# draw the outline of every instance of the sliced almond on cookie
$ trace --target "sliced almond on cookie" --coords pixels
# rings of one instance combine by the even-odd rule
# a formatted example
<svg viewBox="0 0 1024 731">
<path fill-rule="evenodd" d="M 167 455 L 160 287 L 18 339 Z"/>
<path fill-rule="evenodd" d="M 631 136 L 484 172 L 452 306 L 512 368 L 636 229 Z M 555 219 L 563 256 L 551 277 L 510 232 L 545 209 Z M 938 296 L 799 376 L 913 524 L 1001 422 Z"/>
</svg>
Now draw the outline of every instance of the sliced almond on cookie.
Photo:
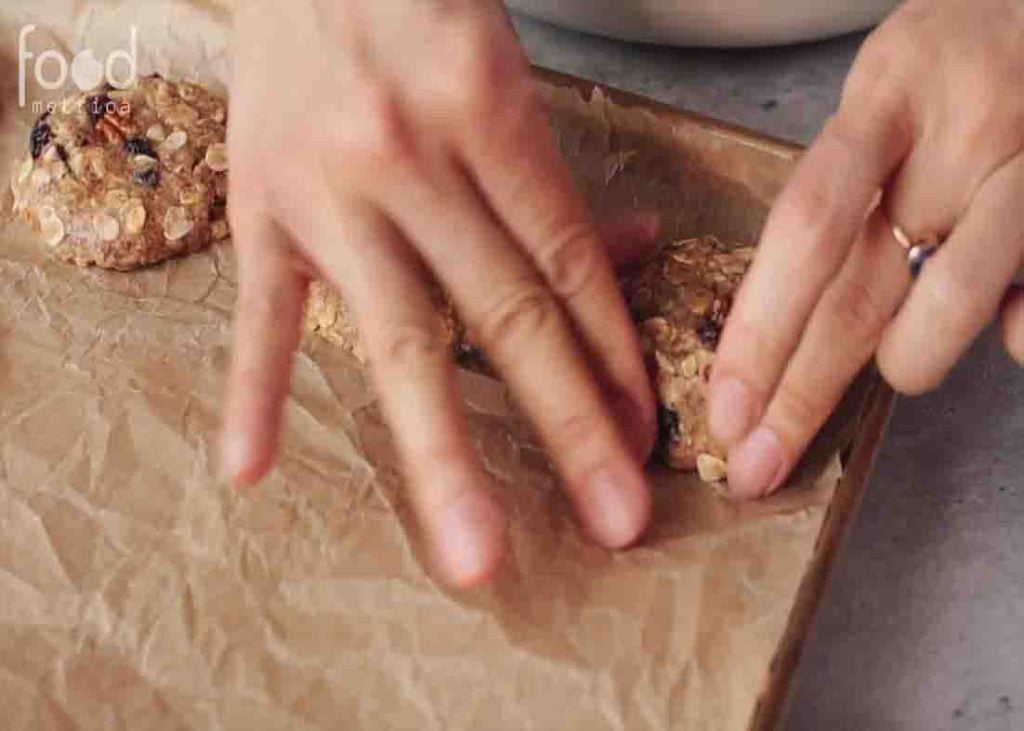
<svg viewBox="0 0 1024 731">
<path fill-rule="evenodd" d="M 692 354 L 683 359 L 681 366 L 681 372 L 684 377 L 689 379 L 694 378 L 697 376 L 699 368 L 697 359 L 695 355 Z"/>
<path fill-rule="evenodd" d="M 18 168 L 17 175 L 17 180 L 19 183 L 23 183 L 29 179 L 33 172 L 35 167 L 34 162 L 31 157 L 27 157 Z"/>
<path fill-rule="evenodd" d="M 168 135 L 160 147 L 161 151 L 169 153 L 175 152 L 183 147 L 187 143 L 188 139 L 187 133 L 182 130 L 176 130 Z"/>
<path fill-rule="evenodd" d="M 116 240 L 120 233 L 120 224 L 114 217 L 104 212 L 100 212 L 94 217 L 93 226 L 99 239 L 105 242 L 110 242 Z"/>
<path fill-rule="evenodd" d="M 188 82 L 179 82 L 177 85 L 177 90 L 180 98 L 187 102 L 194 102 L 198 97 L 198 90 L 195 85 Z"/>
<path fill-rule="evenodd" d="M 127 204 L 129 199 L 127 191 L 120 189 L 112 189 L 107 192 L 104 197 L 104 205 L 109 208 L 119 209 Z"/>
<path fill-rule="evenodd" d="M 148 139 L 154 142 L 161 142 L 165 140 L 167 135 L 165 129 L 162 124 L 157 123 L 149 127 L 146 132 L 145 135 Z"/>
<path fill-rule="evenodd" d="M 167 210 L 164 220 L 164 232 L 165 236 L 168 241 L 176 241 L 185 237 L 194 228 L 194 222 L 185 208 L 181 207 L 173 207 Z"/>
<path fill-rule="evenodd" d="M 142 232 L 147 218 L 146 209 L 140 201 L 133 200 L 126 204 L 123 216 L 126 232 L 130 235 L 136 235 Z"/>
<path fill-rule="evenodd" d="M 136 155 L 131 158 L 131 165 L 133 170 L 140 171 L 145 171 L 153 169 L 157 166 L 159 161 L 154 158 L 147 155 Z"/>
<path fill-rule="evenodd" d="M 31 186 L 37 189 L 41 189 L 47 186 L 52 180 L 52 174 L 45 168 L 40 167 L 33 170 L 30 176 L 30 182 Z"/>
<path fill-rule="evenodd" d="M 676 366 L 668 356 L 660 350 L 655 350 L 655 359 L 660 371 L 668 374 L 672 374 L 676 373 Z"/>
<path fill-rule="evenodd" d="M 102 180 L 106 175 L 106 167 L 102 154 L 95 154 L 90 157 L 90 163 L 89 168 L 91 176 L 96 180 Z"/>
<path fill-rule="evenodd" d="M 226 144 L 222 143 L 215 143 L 210 146 L 207 151 L 205 157 L 205 162 L 213 172 L 224 172 L 229 169 L 228 158 L 228 152 Z"/>
<path fill-rule="evenodd" d="M 203 198 L 203 191 L 197 188 L 186 188 L 180 193 L 179 198 L 180 203 L 184 206 L 189 207 L 198 205 Z"/>
<path fill-rule="evenodd" d="M 682 398 L 684 389 L 682 380 L 671 375 L 667 375 L 658 379 L 657 391 L 660 400 L 666 404 L 674 404 Z"/>
<path fill-rule="evenodd" d="M 81 179 L 84 175 L 86 164 L 88 161 L 85 155 L 80 151 L 75 150 L 69 157 L 68 162 L 68 166 L 74 176 Z"/>
<path fill-rule="evenodd" d="M 719 458 L 709 454 L 700 454 L 697 458 L 697 467 L 700 478 L 704 483 L 715 483 L 724 481 L 727 476 L 728 470 L 726 462 Z"/>
<path fill-rule="evenodd" d="M 56 213 L 54 209 L 50 207 L 44 207 L 39 212 L 39 218 L 41 233 L 44 241 L 49 247 L 54 247 L 60 244 L 64 239 L 66 235 L 66 229 L 63 222 Z"/>
<path fill-rule="evenodd" d="M 218 219 L 211 224 L 211 234 L 214 240 L 224 240 L 230 236 L 230 227 L 227 221 L 223 219 Z"/>
<path fill-rule="evenodd" d="M 178 104 L 168 110 L 164 117 L 165 121 L 172 126 L 178 126 L 195 122 L 199 115 L 197 110 L 185 104 Z"/>
</svg>

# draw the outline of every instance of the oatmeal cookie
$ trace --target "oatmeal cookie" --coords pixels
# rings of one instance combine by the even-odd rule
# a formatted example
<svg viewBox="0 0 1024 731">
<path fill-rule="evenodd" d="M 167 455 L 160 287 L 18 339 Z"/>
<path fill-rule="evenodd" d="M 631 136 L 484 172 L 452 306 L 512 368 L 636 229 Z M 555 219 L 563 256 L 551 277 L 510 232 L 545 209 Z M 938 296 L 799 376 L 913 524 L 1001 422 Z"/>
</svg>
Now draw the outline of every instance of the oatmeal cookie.
<svg viewBox="0 0 1024 731">
<path fill-rule="evenodd" d="M 659 405 L 659 453 L 672 468 L 698 471 L 704 482 L 715 483 L 726 479 L 725 453 L 711 439 L 706 426 L 708 381 L 718 341 L 735 292 L 753 257 L 753 248 L 732 248 L 710 236 L 676 242 L 668 245 L 644 265 L 619 281 L 632 315 L 640 328 L 642 344 L 648 357 Z M 340 296 L 329 286 L 319 283 L 313 285 L 306 313 L 307 328 L 363 359 L 355 328 Z M 474 368 L 483 362 L 444 297 L 438 292 L 435 297 L 446 335 L 460 362 Z"/>
<path fill-rule="evenodd" d="M 363 349 L 350 311 L 335 288 L 322 282 L 315 282 L 311 285 L 306 306 L 305 321 L 307 330 L 342 348 L 365 364 L 367 359 Z M 452 306 L 443 295 L 439 288 L 435 288 L 432 294 L 446 344 L 451 347 L 460 361 L 467 365 L 479 365 L 471 359 L 480 357 L 477 350 L 470 344 L 468 337 Z"/>
<path fill-rule="evenodd" d="M 735 292 L 753 257 L 753 248 L 731 248 L 711 236 L 676 242 L 665 248 L 653 261 L 623 282 L 623 289 L 633 318 L 640 326 L 642 344 L 650 359 L 659 407 L 659 447 L 665 461 L 672 467 L 689 470 L 696 468 L 706 482 L 718 482 L 726 477 L 725 453 L 711 439 L 707 429 L 707 388 L 716 347 Z"/>
<path fill-rule="evenodd" d="M 223 100 L 199 85 L 151 76 L 124 90 L 108 89 L 75 94 L 50 106 L 34 125 L 27 146 L 27 154 L 15 167 L 11 181 L 15 211 L 36 225 L 54 257 L 79 265 L 128 271 L 202 249 L 213 240 L 228 237 L 226 207 L 228 162 L 225 141 L 226 106 Z"/>
</svg>

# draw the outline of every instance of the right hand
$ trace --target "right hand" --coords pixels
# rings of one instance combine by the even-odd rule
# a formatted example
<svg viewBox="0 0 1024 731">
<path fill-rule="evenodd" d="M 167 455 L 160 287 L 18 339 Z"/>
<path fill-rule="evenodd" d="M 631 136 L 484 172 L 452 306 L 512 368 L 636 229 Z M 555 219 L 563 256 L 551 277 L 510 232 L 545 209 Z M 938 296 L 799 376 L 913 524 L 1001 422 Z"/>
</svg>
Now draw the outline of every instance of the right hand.
<svg viewBox="0 0 1024 731">
<path fill-rule="evenodd" d="M 587 532 L 605 547 L 622 547 L 634 542 L 647 523 L 650 497 L 641 465 L 653 448 L 655 409 L 638 342 L 601 239 L 560 156 L 526 61 L 500 3 L 493 0 L 299 0 L 287 3 L 258 0 L 237 13 L 229 143 L 232 160 L 231 218 L 239 257 L 239 283 L 234 360 L 228 388 L 222 450 L 226 473 L 238 484 L 253 484 L 271 468 L 275 456 L 309 279 L 320 277 L 339 287 L 353 312 L 371 362 L 375 385 L 396 439 L 415 507 L 444 579 L 458 585 L 476 584 L 492 575 L 504 549 L 505 517 L 488 488 L 490 480 L 469 438 L 450 356 L 431 310 L 428 276 L 442 282 L 468 327 L 545 441 Z"/>
</svg>

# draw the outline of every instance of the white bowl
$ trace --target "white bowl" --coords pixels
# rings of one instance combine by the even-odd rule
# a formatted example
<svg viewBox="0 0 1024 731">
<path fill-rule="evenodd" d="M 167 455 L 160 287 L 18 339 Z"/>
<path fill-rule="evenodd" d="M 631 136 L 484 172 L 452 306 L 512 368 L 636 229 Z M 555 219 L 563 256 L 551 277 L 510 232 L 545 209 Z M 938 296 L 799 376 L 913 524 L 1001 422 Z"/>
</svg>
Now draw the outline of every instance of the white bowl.
<svg viewBox="0 0 1024 731">
<path fill-rule="evenodd" d="M 674 45 L 705 46 L 752 46 L 785 44 L 829 37 L 870 27 L 882 19 L 898 4 L 896 0 L 506 0 L 510 7 L 549 22 L 584 31 L 627 40 Z"/>
</svg>

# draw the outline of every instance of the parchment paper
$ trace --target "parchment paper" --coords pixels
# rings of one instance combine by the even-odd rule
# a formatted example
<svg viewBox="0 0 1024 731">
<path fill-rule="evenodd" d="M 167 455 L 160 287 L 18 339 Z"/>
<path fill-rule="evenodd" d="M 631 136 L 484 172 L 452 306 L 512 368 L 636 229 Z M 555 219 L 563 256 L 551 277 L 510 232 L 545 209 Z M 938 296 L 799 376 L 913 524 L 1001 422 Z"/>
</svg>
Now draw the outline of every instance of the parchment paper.
<svg viewBox="0 0 1024 731">
<path fill-rule="evenodd" d="M 787 491 L 766 503 L 739 507 L 721 499 L 695 478 L 654 468 L 656 521 L 642 547 L 615 555 L 583 543 L 546 461 L 499 384 L 471 373 L 463 376 L 477 443 L 512 516 L 510 560 L 491 588 L 452 594 L 432 582 L 420 566 L 415 532 L 394 467 L 390 442 L 365 376 L 354 362 L 324 343 L 306 342 L 298 358 L 280 466 L 261 488 L 240 495 L 217 482 L 213 447 L 231 332 L 234 268 L 231 246 L 132 275 L 85 271 L 49 261 L 23 225 L 13 221 L 0 228 L 0 703 L 4 729 L 557 729 L 562 730 L 747 729 L 840 472 L 837 453 L 860 405 L 854 398 Z M 671 236 L 712 233 L 744 244 L 753 241 L 782 170 L 742 178 L 714 171 L 715 149 L 685 152 L 680 132 L 646 115 L 552 88 L 547 91 L 565 152 L 598 210 L 633 203 L 661 208 Z M 15 42 L 22 23 L 37 24 L 34 49 L 93 47 L 99 56 L 123 43 L 127 26 L 137 25 L 142 71 L 223 83 L 227 69 L 227 12 L 210 3 L 15 0 L 0 11 L 3 39 L 0 156 L 5 165 L 26 142 L 31 114 L 17 108 Z"/>
</svg>

